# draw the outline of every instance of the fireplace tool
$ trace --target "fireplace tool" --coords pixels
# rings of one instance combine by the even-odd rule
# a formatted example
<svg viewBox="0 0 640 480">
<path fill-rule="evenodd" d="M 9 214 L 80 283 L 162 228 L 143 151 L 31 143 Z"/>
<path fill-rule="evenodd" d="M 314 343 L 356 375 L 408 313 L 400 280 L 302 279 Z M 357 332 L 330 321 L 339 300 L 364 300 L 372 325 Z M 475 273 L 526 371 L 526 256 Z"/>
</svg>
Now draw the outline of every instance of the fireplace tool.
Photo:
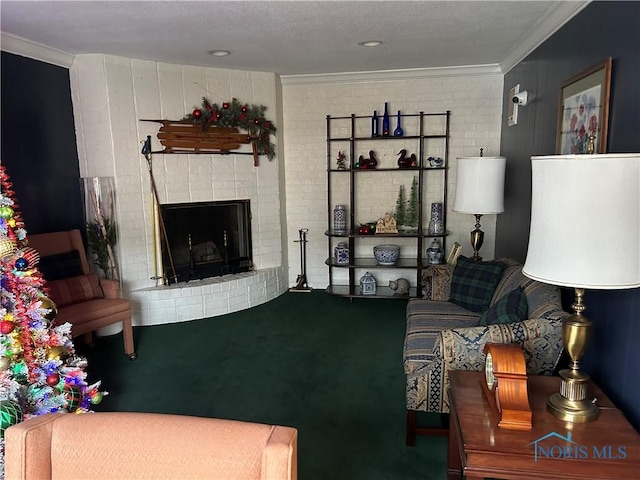
<svg viewBox="0 0 640 480">
<path fill-rule="evenodd" d="M 301 269 L 301 273 L 298 275 L 295 286 L 290 288 L 289 291 L 294 292 L 311 292 L 312 289 L 308 286 L 306 276 L 306 242 L 307 244 L 306 236 L 308 229 L 304 228 L 299 230 L 299 240 L 293 242 L 301 244 L 300 245 Z"/>
<path fill-rule="evenodd" d="M 160 203 L 153 173 L 152 159 L 151 142 L 151 136 L 148 135 L 141 151 L 147 161 L 147 165 L 151 182 L 151 188 L 156 205 L 160 206 Z M 175 282 L 177 283 L 178 279 L 175 268 L 167 235 L 162 214 L 158 214 L 160 228 L 165 242 L 170 265 Z M 156 248 L 154 244 L 154 253 Z M 158 277 L 153 278 L 158 280 Z"/>
</svg>

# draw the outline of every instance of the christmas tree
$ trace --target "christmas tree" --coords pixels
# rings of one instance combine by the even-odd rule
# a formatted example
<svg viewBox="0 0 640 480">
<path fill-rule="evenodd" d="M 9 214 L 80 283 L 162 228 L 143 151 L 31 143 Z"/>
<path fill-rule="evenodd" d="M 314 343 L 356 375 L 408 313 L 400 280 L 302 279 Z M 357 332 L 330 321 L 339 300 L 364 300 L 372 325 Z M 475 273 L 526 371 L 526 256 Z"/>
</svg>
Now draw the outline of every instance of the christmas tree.
<svg viewBox="0 0 640 480">
<path fill-rule="evenodd" d="M 418 226 L 418 201 L 417 180 L 415 176 L 412 182 L 410 193 L 409 203 L 405 219 L 405 224 L 409 226 L 414 228 Z"/>
<path fill-rule="evenodd" d="M 396 211 L 395 213 L 397 225 L 400 226 L 405 225 L 406 219 L 406 202 L 404 196 L 404 186 L 400 185 L 399 190 L 398 197 L 396 203 Z"/>
<path fill-rule="evenodd" d="M 4 477 L 4 432 L 10 426 L 37 415 L 58 412 L 88 413 L 90 405 L 99 403 L 106 392 L 99 391 L 100 381 L 89 386 L 86 381 L 86 360 L 76 355 L 71 335 L 71 325 L 67 323 L 60 325 L 55 322 L 57 311 L 56 305 L 47 296 L 46 282 L 37 268 L 39 253 L 28 245 L 27 234 L 4 167 L 0 166 L 0 403 L 0 477 Z"/>
</svg>

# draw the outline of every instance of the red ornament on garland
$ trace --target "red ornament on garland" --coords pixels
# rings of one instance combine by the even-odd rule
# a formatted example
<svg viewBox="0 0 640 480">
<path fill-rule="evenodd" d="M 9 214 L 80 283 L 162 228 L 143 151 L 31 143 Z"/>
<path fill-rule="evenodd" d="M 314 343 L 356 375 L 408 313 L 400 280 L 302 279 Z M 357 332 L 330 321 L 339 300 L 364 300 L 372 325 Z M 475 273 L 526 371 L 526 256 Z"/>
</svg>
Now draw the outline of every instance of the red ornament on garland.
<svg viewBox="0 0 640 480">
<path fill-rule="evenodd" d="M 15 325 L 14 322 L 8 321 L 4 321 L 0 322 L 0 333 L 4 334 L 6 335 L 10 333 L 15 329 Z"/>
<path fill-rule="evenodd" d="M 56 386 L 59 382 L 60 381 L 60 377 L 57 373 L 54 373 L 47 375 L 46 380 L 47 385 L 52 387 Z"/>
<path fill-rule="evenodd" d="M 270 125 L 269 122 L 265 122 L 264 125 L 264 127 L 268 129 Z"/>
<path fill-rule="evenodd" d="M 201 117 L 202 113 L 199 109 L 194 109 L 192 113 L 194 117 L 194 118 L 199 119 Z"/>
<path fill-rule="evenodd" d="M 230 105 L 228 102 L 224 102 L 222 106 L 223 109 L 228 109 Z"/>
<path fill-rule="evenodd" d="M 242 112 L 247 112 L 248 108 L 248 107 L 246 104 L 242 106 L 241 109 Z"/>
<path fill-rule="evenodd" d="M 261 119 L 259 118 L 255 118 L 254 121 L 255 124 L 258 125 L 261 123 Z"/>
</svg>

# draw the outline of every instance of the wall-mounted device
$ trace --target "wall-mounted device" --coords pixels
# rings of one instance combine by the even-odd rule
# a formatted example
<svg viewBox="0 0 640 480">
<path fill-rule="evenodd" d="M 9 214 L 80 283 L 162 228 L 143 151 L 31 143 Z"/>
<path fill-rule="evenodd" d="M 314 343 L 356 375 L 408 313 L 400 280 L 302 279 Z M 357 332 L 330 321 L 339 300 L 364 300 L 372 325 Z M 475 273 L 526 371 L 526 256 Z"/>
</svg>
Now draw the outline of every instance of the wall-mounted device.
<svg viewBox="0 0 640 480">
<path fill-rule="evenodd" d="M 515 93 L 512 97 L 512 102 L 520 106 L 524 106 L 528 104 L 529 94 L 526 90 L 521 92 Z"/>
</svg>

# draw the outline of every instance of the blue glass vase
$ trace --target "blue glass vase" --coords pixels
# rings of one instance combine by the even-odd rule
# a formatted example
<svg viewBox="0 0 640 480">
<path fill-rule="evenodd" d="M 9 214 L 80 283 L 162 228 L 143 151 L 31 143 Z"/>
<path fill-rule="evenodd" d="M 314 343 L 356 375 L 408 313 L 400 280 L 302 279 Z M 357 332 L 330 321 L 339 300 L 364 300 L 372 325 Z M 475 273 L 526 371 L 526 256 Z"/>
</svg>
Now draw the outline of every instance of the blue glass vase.
<svg viewBox="0 0 640 480">
<path fill-rule="evenodd" d="M 397 113 L 397 124 L 396 128 L 392 134 L 396 137 L 401 137 L 405 134 L 401 126 L 401 114 L 399 110 Z"/>
<path fill-rule="evenodd" d="M 385 136 L 389 136 L 390 134 L 390 120 L 388 110 L 388 104 L 389 103 L 385 102 L 385 106 L 382 124 L 382 135 Z"/>
</svg>

